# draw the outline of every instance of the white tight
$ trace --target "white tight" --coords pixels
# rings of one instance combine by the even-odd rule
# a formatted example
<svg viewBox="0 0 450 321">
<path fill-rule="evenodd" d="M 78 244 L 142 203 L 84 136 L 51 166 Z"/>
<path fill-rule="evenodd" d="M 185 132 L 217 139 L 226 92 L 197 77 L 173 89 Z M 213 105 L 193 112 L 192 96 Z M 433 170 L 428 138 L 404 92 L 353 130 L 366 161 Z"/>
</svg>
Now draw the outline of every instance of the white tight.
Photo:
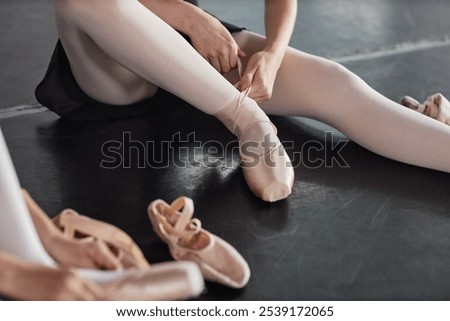
<svg viewBox="0 0 450 321">
<path fill-rule="evenodd" d="M 261 106 L 266 113 L 276 115 L 304 116 L 316 119 L 337 128 L 355 142 L 376 153 L 392 159 L 406 163 L 447 172 L 450 172 L 450 151 L 447 147 L 450 143 L 450 126 L 442 123 L 404 107 L 380 94 L 367 85 L 363 80 L 342 66 L 334 62 L 293 49 L 289 48 L 278 73 L 272 98 Z M 237 42 L 247 54 L 254 52 L 263 46 L 264 38 L 248 32 L 241 32 L 235 36 Z"/>
<path fill-rule="evenodd" d="M 12 162 L 1 129 L 0 132 L 0 252 L 6 252 L 32 262 L 47 265 L 55 265 L 55 263 L 46 252 L 40 240 L 24 200 L 16 173 Z"/>
</svg>

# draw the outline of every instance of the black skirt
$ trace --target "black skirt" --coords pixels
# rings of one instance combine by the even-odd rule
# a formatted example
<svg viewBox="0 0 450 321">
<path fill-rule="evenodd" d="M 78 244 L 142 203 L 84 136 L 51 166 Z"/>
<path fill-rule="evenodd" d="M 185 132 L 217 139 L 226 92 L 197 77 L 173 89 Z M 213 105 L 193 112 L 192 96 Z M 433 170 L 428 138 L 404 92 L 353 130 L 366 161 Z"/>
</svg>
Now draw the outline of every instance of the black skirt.
<svg viewBox="0 0 450 321">
<path fill-rule="evenodd" d="M 159 110 L 165 110 L 175 103 L 178 98 L 160 87 L 155 95 L 142 101 L 127 105 L 112 105 L 99 102 L 85 94 L 74 79 L 66 53 L 60 41 L 58 40 L 46 73 L 43 79 L 36 88 L 35 93 L 36 98 L 39 103 L 53 111 L 63 118 L 76 121 L 97 121 L 129 118 L 139 116 Z M 231 33 L 241 31 L 244 29 L 225 22 L 221 22 Z"/>
</svg>

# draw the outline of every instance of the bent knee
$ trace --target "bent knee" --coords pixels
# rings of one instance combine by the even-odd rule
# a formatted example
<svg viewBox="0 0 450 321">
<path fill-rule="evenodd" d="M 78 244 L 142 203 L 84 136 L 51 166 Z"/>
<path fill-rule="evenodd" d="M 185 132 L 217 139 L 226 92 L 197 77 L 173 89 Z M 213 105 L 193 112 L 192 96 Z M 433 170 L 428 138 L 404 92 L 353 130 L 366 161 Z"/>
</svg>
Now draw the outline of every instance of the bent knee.
<svg viewBox="0 0 450 321">
<path fill-rule="evenodd" d="M 346 67 L 339 63 L 333 61 L 329 61 L 327 68 L 327 73 L 331 78 L 334 82 L 340 86 L 351 87 L 363 81 L 361 78 L 351 71 Z"/>
<path fill-rule="evenodd" d="M 58 23 L 62 21 L 65 22 L 76 21 L 83 11 L 83 9 L 87 4 L 88 1 L 84 0 L 54 0 L 54 9 L 56 18 Z"/>
<path fill-rule="evenodd" d="M 67 21 L 76 21 L 80 19 L 80 18 L 89 19 L 89 18 L 100 19 L 103 17 L 109 17 L 110 19 L 114 17 L 114 13 L 120 12 L 121 6 L 124 0 L 55 0 L 54 2 L 55 14 L 57 18 L 61 18 Z"/>
</svg>

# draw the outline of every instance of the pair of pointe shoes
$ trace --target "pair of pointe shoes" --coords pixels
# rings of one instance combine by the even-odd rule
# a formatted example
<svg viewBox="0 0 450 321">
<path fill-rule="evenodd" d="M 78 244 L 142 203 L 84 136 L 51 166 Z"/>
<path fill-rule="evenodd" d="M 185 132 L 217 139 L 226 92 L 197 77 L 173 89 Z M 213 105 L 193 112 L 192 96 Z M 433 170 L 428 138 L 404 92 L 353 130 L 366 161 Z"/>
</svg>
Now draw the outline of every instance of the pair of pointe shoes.
<svg viewBox="0 0 450 321">
<path fill-rule="evenodd" d="M 277 129 L 256 103 L 255 101 L 248 97 L 251 87 L 240 93 L 236 102 L 220 111 L 215 116 L 232 132 L 239 138 L 241 165 L 245 179 L 249 187 L 255 195 L 265 201 L 272 202 L 278 201 L 286 198 L 291 194 L 294 180 L 294 171 L 291 161 L 277 135 Z M 260 132 L 255 136 L 259 139 L 245 139 L 254 135 L 255 130 Z"/>
<path fill-rule="evenodd" d="M 439 121 L 445 124 L 450 125 L 450 103 L 441 93 L 436 93 L 436 94 L 429 96 L 425 102 L 421 103 L 412 97 L 406 96 L 401 99 L 401 104 L 407 107 L 416 111 Z"/>
<path fill-rule="evenodd" d="M 136 270 L 131 272 L 126 272 L 125 276 L 117 280 L 101 284 L 107 293 L 106 300 L 175 300 L 191 298 L 199 295 L 204 288 L 204 280 L 215 282 L 234 288 L 243 288 L 247 283 L 250 276 L 250 271 L 246 262 L 238 252 L 230 245 L 218 237 L 202 229 L 200 221 L 192 218 L 194 208 L 192 200 L 181 196 L 170 205 L 161 200 L 157 200 L 151 203 L 148 208 L 148 215 L 155 231 L 160 238 L 169 245 L 170 253 L 178 262 L 159 263 L 150 265 L 139 248 L 129 236 L 122 230 L 110 224 L 92 219 L 79 214 L 71 209 L 65 210 L 53 220 L 56 226 L 62 230 L 66 238 L 73 239 L 82 239 L 88 237 L 94 237 L 97 242 L 104 242 L 120 261 L 123 268 Z"/>
</svg>

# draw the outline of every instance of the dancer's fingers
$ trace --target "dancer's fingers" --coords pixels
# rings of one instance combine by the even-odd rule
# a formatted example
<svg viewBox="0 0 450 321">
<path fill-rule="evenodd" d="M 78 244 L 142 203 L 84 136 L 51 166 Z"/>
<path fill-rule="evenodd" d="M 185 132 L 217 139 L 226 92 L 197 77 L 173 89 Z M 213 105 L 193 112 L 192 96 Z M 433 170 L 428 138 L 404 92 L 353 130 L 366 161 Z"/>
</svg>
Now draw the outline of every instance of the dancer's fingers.
<svg viewBox="0 0 450 321">
<path fill-rule="evenodd" d="M 242 91 L 246 90 L 250 85 L 252 85 L 255 74 L 258 68 L 258 66 L 253 64 L 248 64 L 246 69 L 241 76 L 241 79 L 238 90 Z"/>
<path fill-rule="evenodd" d="M 82 293 L 84 300 L 90 300 L 88 301 L 97 300 L 104 300 L 106 299 L 106 295 L 104 290 L 98 285 L 92 282 L 85 280 L 84 281 L 82 285 L 83 286 Z"/>
<path fill-rule="evenodd" d="M 63 301 L 84 300 L 95 300 L 100 298 L 102 291 L 98 287 L 98 286 L 83 278 L 75 272 L 71 270 L 54 270 L 54 278 L 53 282 L 57 281 L 57 286 L 54 286 L 53 290 L 49 297 L 53 300 Z"/>
<path fill-rule="evenodd" d="M 74 275 L 69 281 L 67 292 L 64 299 L 67 300 L 92 301 L 97 300 L 101 300 L 105 297 L 104 292 L 98 285 L 79 276 L 74 273 Z"/>
<path fill-rule="evenodd" d="M 221 66 L 218 58 L 216 57 L 210 57 L 209 60 L 210 64 L 219 72 L 221 72 Z"/>
<path fill-rule="evenodd" d="M 228 73 L 231 69 L 230 56 L 228 52 L 226 52 L 221 56 L 219 60 L 221 69 L 221 73 Z M 233 56 L 232 54 L 231 56 Z"/>
<path fill-rule="evenodd" d="M 239 59 L 245 57 L 245 53 L 238 47 L 237 46 L 237 50 L 232 52 L 230 52 L 229 57 L 230 70 L 228 72 L 238 67 L 238 63 Z"/>
<path fill-rule="evenodd" d="M 95 254 L 93 258 L 98 267 L 109 270 L 114 270 L 121 269 L 124 267 L 121 263 L 119 258 L 115 255 L 111 251 L 105 242 L 101 241 L 95 241 Z"/>
<path fill-rule="evenodd" d="M 92 237 L 89 237 L 82 240 L 83 243 L 85 243 L 87 256 L 86 258 L 89 260 L 89 264 L 93 268 L 97 268 L 109 270 L 113 270 L 122 269 L 122 265 L 119 258 L 111 251 L 105 242 L 96 239 Z"/>
</svg>

